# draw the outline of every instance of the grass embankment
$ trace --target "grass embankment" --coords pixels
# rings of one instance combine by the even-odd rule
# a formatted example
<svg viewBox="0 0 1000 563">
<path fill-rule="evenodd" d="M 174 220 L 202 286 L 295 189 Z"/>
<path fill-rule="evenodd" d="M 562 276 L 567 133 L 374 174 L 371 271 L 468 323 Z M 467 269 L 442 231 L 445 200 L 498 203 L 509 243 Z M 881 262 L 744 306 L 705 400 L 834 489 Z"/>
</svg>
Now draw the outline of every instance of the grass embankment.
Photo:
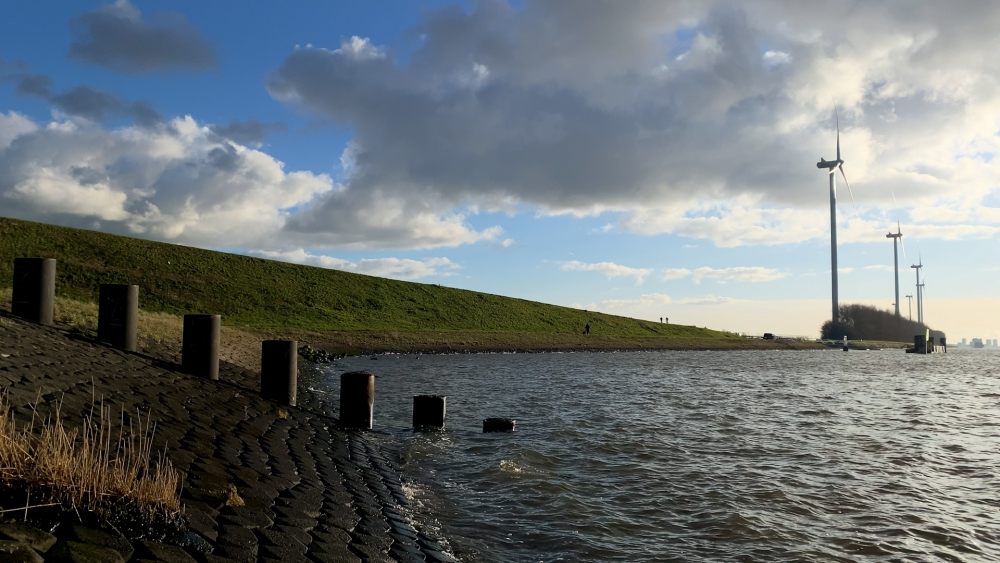
<svg viewBox="0 0 1000 563">
<path fill-rule="evenodd" d="M 95 232 L 0 218 L 0 288 L 10 288 L 14 258 L 27 255 L 57 259 L 57 295 L 68 302 L 95 303 L 101 283 L 128 283 L 140 286 L 140 305 L 151 324 L 156 319 L 148 314 L 164 313 L 174 318 L 165 324 L 178 326 L 179 316 L 188 313 L 221 313 L 225 327 L 239 327 L 247 335 L 279 335 L 309 341 L 341 351 L 496 350 L 518 349 L 525 350 L 605 348 L 712 348 L 789 347 L 793 344 L 774 344 L 747 340 L 730 333 L 689 326 L 657 323 L 460 289 L 386 279 Z M 587 323 L 592 327 L 588 338 L 580 334 Z"/>
</svg>

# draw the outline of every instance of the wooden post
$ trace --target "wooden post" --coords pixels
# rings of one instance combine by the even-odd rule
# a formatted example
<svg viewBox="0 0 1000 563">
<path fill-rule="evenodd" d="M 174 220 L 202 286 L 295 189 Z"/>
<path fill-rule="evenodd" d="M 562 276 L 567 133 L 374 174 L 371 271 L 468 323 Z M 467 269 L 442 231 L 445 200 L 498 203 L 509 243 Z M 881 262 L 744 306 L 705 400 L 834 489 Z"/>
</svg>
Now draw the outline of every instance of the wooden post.
<svg viewBox="0 0 1000 563">
<path fill-rule="evenodd" d="M 262 398 L 291 406 L 296 406 L 297 384 L 297 342 L 288 340 L 267 340 L 262 342 L 261 365 L 261 376 L 260 393 Z"/>
<path fill-rule="evenodd" d="M 371 372 L 363 371 L 349 372 L 341 374 L 340 401 L 340 425 L 346 428 L 369 429 L 373 427 L 374 384 L 375 376 Z"/>
<path fill-rule="evenodd" d="M 413 398 L 413 410 L 412 421 L 413 427 L 417 429 L 424 428 L 444 428 L 446 412 L 446 396 L 438 395 L 415 395 Z"/>
<path fill-rule="evenodd" d="M 219 359 L 221 315 L 189 314 L 184 315 L 182 345 L 182 365 L 185 371 L 193 375 L 215 380 L 219 379 Z"/>
<path fill-rule="evenodd" d="M 483 433 L 498 432 L 514 432 L 516 422 L 514 419 L 504 418 L 488 418 L 483 420 Z"/>
<path fill-rule="evenodd" d="M 30 258 L 15 258 L 11 310 L 12 314 L 30 321 L 45 325 L 53 324 L 56 265 L 56 259 Z"/>
<path fill-rule="evenodd" d="M 98 340 L 128 351 L 135 351 L 137 346 L 138 294 L 138 285 L 108 284 L 101 284 L 99 295 L 99 309 L 97 333 Z"/>
</svg>

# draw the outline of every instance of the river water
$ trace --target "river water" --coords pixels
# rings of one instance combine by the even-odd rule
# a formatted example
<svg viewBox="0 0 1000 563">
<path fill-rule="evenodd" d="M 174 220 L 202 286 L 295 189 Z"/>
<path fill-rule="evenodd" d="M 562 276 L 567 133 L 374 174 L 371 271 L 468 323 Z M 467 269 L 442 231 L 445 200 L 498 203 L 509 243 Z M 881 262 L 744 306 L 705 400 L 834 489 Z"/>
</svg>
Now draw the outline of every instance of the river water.
<svg viewBox="0 0 1000 563">
<path fill-rule="evenodd" d="M 374 440 L 399 456 L 415 503 L 434 516 L 421 525 L 451 536 L 451 549 L 464 561 L 1000 561 L 1000 353 L 965 350 L 921 357 L 896 351 L 773 351 L 443 355 L 439 356 L 390 355 L 342 360 L 325 368 L 319 383 L 335 399 L 340 372 L 364 369 L 377 373 Z M 410 430 L 413 394 L 447 394 L 447 424 L 444 432 L 416 433 Z M 517 431 L 505 434 L 482 434 L 482 419 L 492 416 L 516 418 Z"/>
</svg>

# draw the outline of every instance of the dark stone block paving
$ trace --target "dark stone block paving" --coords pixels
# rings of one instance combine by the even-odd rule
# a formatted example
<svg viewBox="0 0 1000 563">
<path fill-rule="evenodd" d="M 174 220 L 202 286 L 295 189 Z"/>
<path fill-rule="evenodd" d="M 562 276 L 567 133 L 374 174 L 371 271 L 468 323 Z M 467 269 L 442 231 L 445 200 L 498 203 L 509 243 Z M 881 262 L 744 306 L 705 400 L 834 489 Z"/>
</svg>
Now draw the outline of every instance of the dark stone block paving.
<svg viewBox="0 0 1000 563">
<path fill-rule="evenodd" d="M 223 362 L 218 382 L 182 374 L 179 365 L 144 353 L 130 353 L 112 349 L 58 327 L 44 327 L 4 315 L 0 317 L 0 388 L 8 388 L 8 398 L 19 420 L 26 420 L 40 391 L 43 413 L 62 400 L 62 416 L 67 426 L 76 427 L 89 412 L 95 397 L 113 410 L 150 417 L 156 423 L 155 443 L 184 474 L 183 502 L 194 536 L 181 548 L 133 542 L 136 559 L 171 561 L 193 560 L 209 563 L 264 561 L 297 562 L 402 561 L 455 561 L 437 543 L 413 528 L 398 471 L 362 433 L 340 430 L 335 420 L 307 408 L 283 407 L 258 398 L 259 375 Z M 68 553 L 74 542 L 63 542 L 60 553 Z"/>
</svg>

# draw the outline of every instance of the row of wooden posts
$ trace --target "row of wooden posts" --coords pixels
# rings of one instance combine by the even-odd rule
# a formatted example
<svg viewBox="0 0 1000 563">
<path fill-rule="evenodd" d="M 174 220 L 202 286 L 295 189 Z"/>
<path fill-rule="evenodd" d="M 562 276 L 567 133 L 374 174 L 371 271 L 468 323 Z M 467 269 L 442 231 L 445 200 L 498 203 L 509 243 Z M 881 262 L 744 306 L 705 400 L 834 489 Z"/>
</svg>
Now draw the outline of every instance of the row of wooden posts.
<svg viewBox="0 0 1000 563">
<path fill-rule="evenodd" d="M 11 314 L 45 325 L 53 324 L 56 260 L 39 258 L 16 258 L 14 262 L 14 275 Z M 97 339 L 118 348 L 135 352 L 137 347 L 138 300 L 138 285 L 116 284 L 100 284 Z M 219 379 L 219 360 L 221 316 L 209 314 L 187 314 L 183 316 L 182 367 L 189 374 L 214 380 Z M 291 406 L 296 406 L 297 384 L 297 340 L 263 340 L 261 347 L 260 396 L 264 399 Z M 348 428 L 372 429 L 373 424 L 374 390 L 374 374 L 366 371 L 342 373 L 340 389 L 340 424 Z M 413 427 L 418 428 L 442 428 L 445 422 L 446 397 L 437 395 L 415 395 L 413 399 Z M 515 422 L 505 418 L 488 418 L 483 421 L 483 432 L 513 431 Z"/>
</svg>

